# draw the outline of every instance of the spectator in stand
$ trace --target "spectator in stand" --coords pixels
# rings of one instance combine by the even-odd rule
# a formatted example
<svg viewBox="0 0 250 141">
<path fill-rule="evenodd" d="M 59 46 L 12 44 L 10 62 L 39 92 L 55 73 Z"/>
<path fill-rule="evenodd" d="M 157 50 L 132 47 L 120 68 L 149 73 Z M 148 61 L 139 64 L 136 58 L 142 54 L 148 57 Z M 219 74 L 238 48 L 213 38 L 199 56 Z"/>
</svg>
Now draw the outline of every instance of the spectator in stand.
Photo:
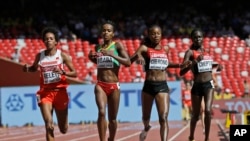
<svg viewBox="0 0 250 141">
<path fill-rule="evenodd" d="M 99 29 L 97 24 L 94 24 L 90 29 L 91 35 L 90 39 L 90 43 L 94 44 L 98 44 L 99 43 L 98 40 L 99 36 L 98 35 Z"/>
<path fill-rule="evenodd" d="M 14 50 L 14 51 L 11 55 L 11 59 L 15 62 L 19 63 L 21 60 L 21 55 L 19 49 L 19 47 L 15 47 Z"/>
<path fill-rule="evenodd" d="M 68 84 L 66 78 L 67 77 L 76 77 L 77 73 L 73 65 L 71 58 L 66 54 L 57 48 L 56 44 L 57 45 L 59 41 L 58 31 L 54 28 L 48 27 L 43 30 L 42 34 L 42 38 L 46 48 L 45 50 L 37 54 L 35 60 L 31 66 L 24 65 L 23 70 L 25 72 L 36 72 L 40 68 L 40 89 L 36 95 L 38 104 L 45 124 L 46 134 L 46 141 L 55 141 L 54 136 L 53 113 L 54 109 L 57 117 L 57 122 L 61 133 L 65 134 L 68 129 L 68 109 L 69 97 L 67 91 Z M 64 68 L 64 63 L 70 71 L 66 72 Z M 29 116 L 31 115 L 26 115 Z"/>
<path fill-rule="evenodd" d="M 249 97 L 250 90 L 250 86 L 249 82 L 245 79 L 244 82 L 243 87 L 244 85 L 244 90 L 243 97 Z"/>
<path fill-rule="evenodd" d="M 242 33 L 244 37 L 248 36 L 250 33 L 250 20 L 246 20 L 242 21 L 244 22 L 242 26 Z"/>
<path fill-rule="evenodd" d="M 133 78 L 132 82 L 144 82 L 144 78 L 142 78 L 141 74 L 138 70 L 138 72 L 136 72 L 136 74 L 135 78 Z"/>
<path fill-rule="evenodd" d="M 183 61 L 183 64 L 188 64 L 183 66 L 180 71 L 180 76 L 182 76 L 190 70 L 192 71 L 193 75 L 193 85 L 191 90 L 192 110 L 192 115 L 190 125 L 190 130 L 189 141 L 194 141 L 194 135 L 197 122 L 199 120 L 201 108 L 202 108 L 202 99 L 204 99 L 205 106 L 204 107 L 205 116 L 204 120 L 205 126 L 205 141 L 208 141 L 209 139 L 210 130 L 212 113 L 212 106 L 214 89 L 214 85 L 212 73 L 212 67 L 213 61 L 212 56 L 210 56 L 209 52 L 206 51 L 203 45 L 203 32 L 199 29 L 193 29 L 190 37 L 192 41 L 192 43 L 190 47 L 185 53 Z M 217 69 L 218 71 L 222 69 L 222 66 L 219 64 Z"/>
<path fill-rule="evenodd" d="M 214 100 L 218 100 L 222 99 L 222 93 L 221 92 L 219 93 L 214 93 Z"/>
<path fill-rule="evenodd" d="M 245 39 L 246 47 L 250 47 L 250 35 L 249 33 Z"/>
<path fill-rule="evenodd" d="M 118 41 L 114 41 L 115 26 L 112 21 L 105 21 L 102 25 L 101 34 L 102 32 L 103 43 L 96 46 L 95 51 L 90 51 L 88 56 L 91 61 L 97 65 L 97 82 L 95 86 L 94 93 L 95 91 L 96 104 L 98 108 L 98 115 L 97 124 L 99 136 L 100 141 L 105 141 L 106 139 L 107 124 L 106 119 L 106 107 L 108 111 L 108 124 L 109 134 L 108 141 L 114 141 L 117 130 L 117 116 L 119 107 L 120 97 L 119 71 L 122 64 L 126 66 L 130 66 L 131 64 L 129 56 L 123 44 Z"/>
<path fill-rule="evenodd" d="M 84 80 L 85 85 L 86 84 L 90 84 L 94 83 L 93 77 L 93 73 L 90 71 L 89 71 Z"/>
<path fill-rule="evenodd" d="M 226 88 L 222 96 L 223 99 L 225 100 L 229 100 L 233 98 L 234 97 L 233 94 L 232 94 L 230 89 L 228 88 Z"/>
<path fill-rule="evenodd" d="M 74 44 L 77 40 L 77 35 L 75 34 L 71 31 L 69 31 L 68 38 L 68 40 L 74 42 Z"/>
</svg>

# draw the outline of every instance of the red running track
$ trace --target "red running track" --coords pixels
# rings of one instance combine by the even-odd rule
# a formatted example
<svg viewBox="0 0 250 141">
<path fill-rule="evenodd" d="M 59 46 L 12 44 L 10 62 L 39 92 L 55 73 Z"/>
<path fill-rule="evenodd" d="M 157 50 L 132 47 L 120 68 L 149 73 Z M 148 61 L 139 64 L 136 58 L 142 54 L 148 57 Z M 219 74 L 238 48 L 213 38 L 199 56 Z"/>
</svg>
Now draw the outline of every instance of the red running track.
<svg viewBox="0 0 250 141">
<path fill-rule="evenodd" d="M 45 132 L 43 126 L 35 126 L 33 127 L 18 127 L 0 128 L 0 141 L 45 141 Z M 61 134 L 56 126 L 55 130 L 55 137 L 56 141 L 98 141 L 98 135 L 97 128 L 96 124 L 88 124 L 86 125 L 70 125 L 69 129 L 67 134 Z M 143 128 L 142 123 L 138 122 L 132 123 L 119 123 L 118 128 L 117 136 L 116 137 L 116 141 L 139 141 L 139 136 L 140 132 Z M 169 124 L 170 129 L 169 132 L 169 137 L 168 141 L 188 141 L 189 128 L 189 124 L 183 121 L 170 121 Z M 229 141 L 228 137 L 226 133 L 227 132 L 224 128 L 224 120 L 219 120 L 213 119 L 212 122 L 210 138 L 211 141 Z M 152 127 L 147 136 L 146 141 L 160 141 L 159 132 L 159 126 L 158 122 L 154 121 L 155 122 L 151 122 Z M 204 141 L 204 136 L 202 132 L 201 122 L 198 122 L 197 124 L 195 136 L 195 141 Z"/>
</svg>

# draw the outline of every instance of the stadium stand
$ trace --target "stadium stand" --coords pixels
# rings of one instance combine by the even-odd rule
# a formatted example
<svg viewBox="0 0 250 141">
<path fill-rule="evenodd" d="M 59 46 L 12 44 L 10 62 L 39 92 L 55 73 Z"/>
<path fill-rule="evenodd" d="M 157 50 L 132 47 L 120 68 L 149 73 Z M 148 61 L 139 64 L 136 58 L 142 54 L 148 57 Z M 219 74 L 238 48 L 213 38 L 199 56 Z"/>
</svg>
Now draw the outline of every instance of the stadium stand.
<svg viewBox="0 0 250 141">
<path fill-rule="evenodd" d="M 243 93 L 244 89 L 243 84 L 244 79 L 249 79 L 249 76 L 244 74 L 247 73 L 248 75 L 250 68 L 250 64 L 249 59 L 250 48 L 247 48 L 245 43 L 237 37 L 210 37 L 212 38 L 207 37 L 204 40 L 205 49 L 206 48 L 210 49 L 210 53 L 214 55 L 214 60 L 222 64 L 225 68 L 221 73 L 224 88 L 229 88 L 234 92 L 236 96 L 240 97 Z M 91 63 L 86 55 L 90 49 L 94 49 L 95 44 L 90 44 L 89 42 L 84 40 L 79 39 L 75 42 L 61 40 L 58 47 L 71 56 L 78 72 L 78 79 L 83 80 L 89 71 L 96 72 L 95 64 Z M 36 53 L 43 49 L 42 40 L 38 39 L 0 39 L 0 47 L 1 57 L 10 58 L 10 54 L 13 53 L 14 49 L 16 46 L 20 47 L 20 50 L 22 58 L 22 63 L 26 63 L 31 64 L 34 59 Z M 192 43 L 186 38 L 165 38 L 162 40 L 162 44 L 168 44 L 171 48 L 170 60 L 174 62 L 181 62 L 183 58 L 183 54 L 188 47 Z M 143 78 L 145 77 L 142 66 L 134 64 L 130 68 L 122 67 L 119 76 L 122 82 L 130 82 L 134 78 L 137 71 L 141 72 Z M 130 54 L 139 46 L 140 40 L 136 39 L 133 40 L 130 39 L 122 41 Z M 179 69 L 168 69 L 168 73 L 172 75 L 178 76 Z M 192 73 L 187 73 L 182 79 L 190 80 L 192 76 Z M 94 80 L 96 77 L 96 73 L 94 73 Z"/>
</svg>

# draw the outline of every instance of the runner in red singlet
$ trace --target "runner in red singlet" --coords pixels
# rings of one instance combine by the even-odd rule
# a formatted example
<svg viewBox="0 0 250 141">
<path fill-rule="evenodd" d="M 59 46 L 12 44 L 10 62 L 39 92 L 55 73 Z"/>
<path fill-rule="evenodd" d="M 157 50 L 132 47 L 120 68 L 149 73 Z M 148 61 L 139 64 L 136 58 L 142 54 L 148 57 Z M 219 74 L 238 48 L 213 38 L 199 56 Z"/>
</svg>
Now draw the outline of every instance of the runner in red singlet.
<svg viewBox="0 0 250 141">
<path fill-rule="evenodd" d="M 161 46 L 162 32 L 160 26 L 154 25 L 148 28 L 148 36 L 145 41 L 136 51 L 131 57 L 131 62 L 138 61 L 136 62 L 143 65 L 146 72 L 146 76 L 143 88 L 141 97 L 142 101 L 142 118 L 144 126 L 144 131 L 143 129 L 140 135 L 140 141 L 144 141 L 150 128 L 150 119 L 152 106 L 154 101 L 155 101 L 159 117 L 160 129 L 160 135 L 161 141 L 167 141 L 169 128 L 168 127 L 168 123 L 169 101 L 169 88 L 167 84 L 166 75 L 166 68 L 179 68 L 181 64 L 176 64 L 169 62 L 168 58 L 169 48 L 168 46 Z"/>
<path fill-rule="evenodd" d="M 183 63 L 187 64 L 188 65 L 183 65 L 180 71 L 181 76 L 191 69 L 192 72 L 194 77 L 193 80 L 193 85 L 191 90 L 192 110 L 192 115 L 190 125 L 190 132 L 189 139 L 190 141 L 194 141 L 194 134 L 196 126 L 196 124 L 199 119 L 201 109 L 202 99 L 204 98 L 205 107 L 204 108 L 204 112 L 205 116 L 204 120 L 205 128 L 205 141 L 209 141 L 209 136 L 211 121 L 211 114 L 213 100 L 213 96 L 214 86 L 212 74 L 213 59 L 210 55 L 204 48 L 202 44 L 203 42 L 203 34 L 201 30 L 194 29 L 191 33 L 191 38 L 193 43 L 190 48 L 185 53 Z M 218 65 L 218 70 L 222 69 L 222 65 Z"/>
<path fill-rule="evenodd" d="M 89 51 L 89 59 L 93 62 L 97 64 L 97 81 L 94 92 L 95 92 L 96 103 L 98 108 L 98 117 L 97 124 L 99 136 L 100 141 L 106 141 L 106 132 L 107 128 L 106 115 L 106 106 L 108 111 L 108 121 L 109 136 L 108 141 L 114 141 L 117 130 L 117 116 L 119 107 L 120 97 L 120 87 L 118 75 L 121 64 L 128 66 L 131 64 L 130 59 L 126 50 L 122 43 L 117 41 L 113 41 L 115 29 L 114 23 L 110 21 L 106 21 L 102 26 L 102 33 L 103 43 L 96 46 L 96 51 Z"/>
<path fill-rule="evenodd" d="M 42 38 L 45 45 L 46 49 L 37 54 L 33 63 L 32 66 L 24 65 L 23 70 L 25 72 L 36 72 L 39 68 L 40 72 L 40 89 L 37 93 L 37 101 L 45 124 L 46 134 L 46 141 L 54 141 L 54 131 L 53 118 L 52 116 L 54 109 L 57 117 L 57 122 L 61 133 L 66 134 L 68 127 L 68 108 L 69 98 L 66 90 L 68 86 L 66 79 L 66 77 L 76 77 L 77 75 L 76 71 L 73 65 L 70 57 L 66 54 L 62 52 L 56 46 L 59 40 L 58 33 L 56 29 L 51 27 L 48 27 L 43 30 L 42 34 Z M 68 67 L 69 71 L 66 72 L 64 68 L 64 63 Z"/>
</svg>

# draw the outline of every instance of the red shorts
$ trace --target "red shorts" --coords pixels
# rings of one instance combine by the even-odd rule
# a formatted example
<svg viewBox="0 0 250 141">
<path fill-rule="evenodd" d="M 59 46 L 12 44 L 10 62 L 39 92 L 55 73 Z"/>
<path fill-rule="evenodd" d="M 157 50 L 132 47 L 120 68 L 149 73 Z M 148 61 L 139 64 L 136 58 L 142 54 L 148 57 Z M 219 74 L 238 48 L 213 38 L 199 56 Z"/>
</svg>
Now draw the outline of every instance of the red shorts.
<svg viewBox="0 0 250 141">
<path fill-rule="evenodd" d="M 116 90 L 119 90 L 120 89 L 120 85 L 119 82 L 115 83 L 110 83 L 99 81 L 98 80 L 97 85 L 98 85 L 103 89 L 107 96 L 111 94 Z"/>
<path fill-rule="evenodd" d="M 68 108 L 69 98 L 68 94 L 66 90 L 67 89 L 42 89 L 44 90 L 39 90 L 37 93 L 37 100 L 39 107 L 42 104 L 47 103 L 51 103 L 55 109 L 59 110 L 63 110 L 67 108 Z"/>
<path fill-rule="evenodd" d="M 191 106 L 192 104 L 191 100 L 187 101 L 183 101 L 183 104 L 187 106 Z"/>
</svg>

